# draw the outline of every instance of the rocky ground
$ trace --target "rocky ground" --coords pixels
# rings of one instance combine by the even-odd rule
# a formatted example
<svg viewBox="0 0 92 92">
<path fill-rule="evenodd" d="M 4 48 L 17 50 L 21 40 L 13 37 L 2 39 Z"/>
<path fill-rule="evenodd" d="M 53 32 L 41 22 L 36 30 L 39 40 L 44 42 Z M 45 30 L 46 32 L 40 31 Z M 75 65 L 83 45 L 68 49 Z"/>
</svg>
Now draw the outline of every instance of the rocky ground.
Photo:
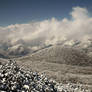
<svg viewBox="0 0 92 92">
<path fill-rule="evenodd" d="M 85 87 L 81 84 L 75 84 L 68 82 L 70 83 L 65 84 L 59 83 L 54 80 L 50 78 L 50 79 L 47 78 L 45 74 L 40 74 L 36 72 L 25 70 L 21 68 L 17 65 L 15 61 L 9 60 L 11 61 L 5 64 L 0 64 L 0 92 L 91 92 L 91 90 L 90 90 L 86 87 Z"/>
</svg>

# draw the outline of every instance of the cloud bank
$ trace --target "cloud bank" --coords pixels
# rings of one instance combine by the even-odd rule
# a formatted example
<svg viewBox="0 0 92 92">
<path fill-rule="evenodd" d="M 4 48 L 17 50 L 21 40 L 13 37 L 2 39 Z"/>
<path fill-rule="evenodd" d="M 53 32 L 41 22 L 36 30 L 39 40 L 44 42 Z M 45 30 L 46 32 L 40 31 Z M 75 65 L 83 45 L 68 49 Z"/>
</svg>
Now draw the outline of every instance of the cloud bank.
<svg viewBox="0 0 92 92">
<path fill-rule="evenodd" d="M 19 24 L 11 25 L 4 27 L 0 27 L 0 47 L 4 47 L 3 46 L 8 49 L 13 49 L 18 47 L 22 45 L 23 46 L 28 48 L 31 49 L 35 50 L 42 47 L 46 45 L 53 44 L 55 44 L 65 42 L 70 40 L 74 40 L 85 41 L 92 38 L 92 17 L 89 16 L 89 13 L 87 9 L 85 8 L 78 7 L 74 7 L 70 13 L 71 19 L 65 18 L 61 20 L 58 20 L 55 18 L 50 19 L 41 21 L 33 22 L 31 22 L 27 24 Z"/>
</svg>

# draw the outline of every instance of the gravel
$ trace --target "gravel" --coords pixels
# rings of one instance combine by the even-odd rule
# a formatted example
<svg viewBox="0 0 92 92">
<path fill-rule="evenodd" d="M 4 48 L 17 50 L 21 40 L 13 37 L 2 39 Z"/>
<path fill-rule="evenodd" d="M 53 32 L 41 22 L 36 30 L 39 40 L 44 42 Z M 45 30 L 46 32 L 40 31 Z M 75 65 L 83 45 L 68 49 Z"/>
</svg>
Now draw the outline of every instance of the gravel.
<svg viewBox="0 0 92 92">
<path fill-rule="evenodd" d="M 48 79 L 45 74 L 40 74 L 36 72 L 31 71 L 31 70 L 29 71 L 25 69 L 25 70 L 21 68 L 17 65 L 15 61 L 10 60 L 9 62 L 3 65 L 4 64 L 0 64 L 0 92 L 92 92 L 91 90 L 89 90 L 86 88 L 81 84 L 75 84 L 68 82 L 70 83 L 65 84 L 59 83 L 52 79 Z"/>
</svg>

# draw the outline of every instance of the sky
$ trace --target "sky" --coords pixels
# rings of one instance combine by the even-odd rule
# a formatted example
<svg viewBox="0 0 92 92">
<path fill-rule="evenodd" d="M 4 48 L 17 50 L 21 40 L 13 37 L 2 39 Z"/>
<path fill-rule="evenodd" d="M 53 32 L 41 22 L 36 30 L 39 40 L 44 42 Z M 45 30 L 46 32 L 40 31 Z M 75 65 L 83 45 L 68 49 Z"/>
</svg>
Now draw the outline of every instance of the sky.
<svg viewBox="0 0 92 92">
<path fill-rule="evenodd" d="M 92 41 L 92 0 L 0 0 L 0 49 L 2 49 L 8 51 L 17 51 L 16 49 L 20 50 L 19 51 L 27 49 L 28 51 L 32 51 L 40 49 L 44 47 L 45 46 L 59 44 L 68 45 L 72 46 L 77 43 L 81 43 L 80 45 L 84 48 L 90 45 L 91 43 L 90 38 Z M 21 50 L 17 49 L 21 47 Z"/>
<path fill-rule="evenodd" d="M 69 16 L 70 11 L 72 11 L 72 7 L 77 7 L 77 6 L 85 8 L 87 8 L 91 15 L 92 5 L 92 0 L 0 0 L 0 26 L 7 26 L 13 24 L 21 24 L 28 23 L 32 21 L 42 21 L 46 19 L 51 19 L 53 17 L 58 19 L 59 20 L 63 19 L 64 17 L 71 18 L 71 16 Z"/>
</svg>

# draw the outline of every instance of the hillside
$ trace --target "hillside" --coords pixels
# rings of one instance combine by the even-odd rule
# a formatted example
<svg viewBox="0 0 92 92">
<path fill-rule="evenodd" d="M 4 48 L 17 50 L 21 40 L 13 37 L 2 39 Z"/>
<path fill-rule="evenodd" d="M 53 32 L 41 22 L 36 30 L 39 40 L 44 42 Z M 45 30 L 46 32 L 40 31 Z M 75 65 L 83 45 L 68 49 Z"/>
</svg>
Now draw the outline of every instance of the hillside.
<svg viewBox="0 0 92 92">
<path fill-rule="evenodd" d="M 57 46 L 52 46 L 48 48 L 41 50 L 28 56 L 22 59 L 24 59 L 24 60 L 28 59 L 34 61 L 45 61 L 51 63 L 55 63 L 64 64 L 71 65 L 86 66 L 91 66 L 92 64 L 92 58 L 90 58 L 90 57 L 85 54 L 87 53 L 85 53 L 79 49 L 68 47 L 63 47 L 59 45 L 55 45 Z"/>
<path fill-rule="evenodd" d="M 91 61 L 92 59 L 88 56 L 82 51 L 79 49 L 72 48 L 68 47 L 64 47 L 64 48 L 58 45 L 59 46 L 52 46 L 48 48 L 38 51 L 32 54 L 31 55 L 16 59 L 17 62 L 21 67 L 29 70 L 30 69 L 36 71 L 40 73 L 47 73 L 45 74 L 49 76 L 47 77 L 51 77 L 58 81 L 61 81 L 65 83 L 68 81 L 70 81 L 74 83 L 78 82 L 89 85 L 90 88 L 92 88 L 92 61 Z"/>
</svg>

